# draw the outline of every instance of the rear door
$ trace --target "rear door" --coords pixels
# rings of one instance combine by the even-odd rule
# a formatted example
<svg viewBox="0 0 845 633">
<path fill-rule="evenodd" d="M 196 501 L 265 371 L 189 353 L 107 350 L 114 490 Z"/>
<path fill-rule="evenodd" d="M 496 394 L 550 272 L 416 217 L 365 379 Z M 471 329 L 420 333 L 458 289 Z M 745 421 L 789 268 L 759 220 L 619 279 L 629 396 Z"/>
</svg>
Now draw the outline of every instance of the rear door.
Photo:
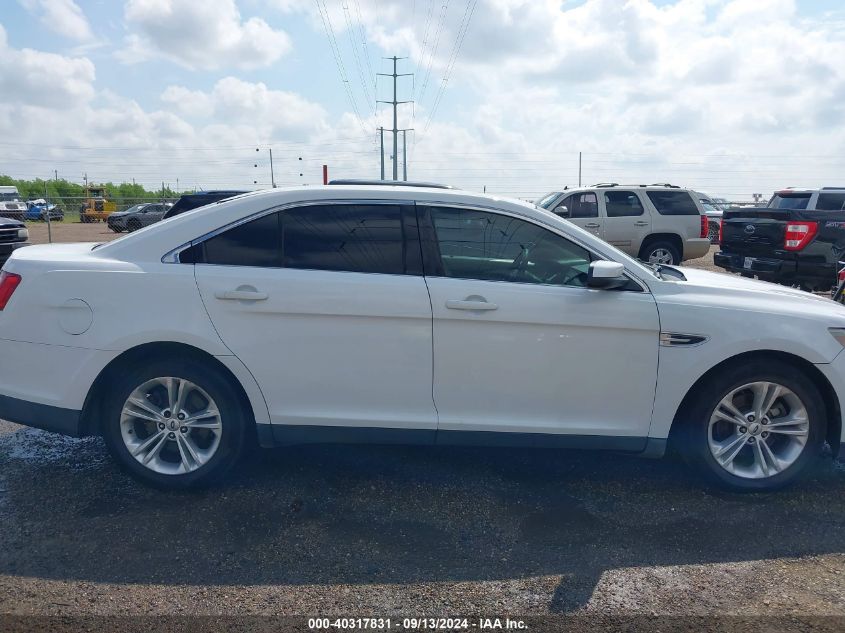
<svg viewBox="0 0 845 633">
<path fill-rule="evenodd" d="M 291 433 L 325 432 L 322 436 L 354 442 L 356 437 L 372 441 L 389 440 L 396 430 L 414 431 L 412 441 L 433 442 L 437 419 L 432 397 L 432 320 L 430 300 L 421 269 L 421 255 L 413 205 L 367 202 L 333 202 L 297 206 L 266 214 L 209 238 L 196 253 L 196 277 L 203 301 L 222 340 L 255 376 L 268 404 L 272 423 Z"/>
<path fill-rule="evenodd" d="M 577 192 L 565 197 L 555 205 L 554 213 L 593 233 L 603 239 L 603 221 L 600 215 L 597 197 L 594 192 Z"/>
<path fill-rule="evenodd" d="M 647 212 L 642 201 L 634 190 L 613 190 L 604 191 L 602 195 L 605 217 L 604 224 L 604 240 L 633 256 L 637 256 L 643 241 L 652 231 L 651 214 Z"/>
</svg>

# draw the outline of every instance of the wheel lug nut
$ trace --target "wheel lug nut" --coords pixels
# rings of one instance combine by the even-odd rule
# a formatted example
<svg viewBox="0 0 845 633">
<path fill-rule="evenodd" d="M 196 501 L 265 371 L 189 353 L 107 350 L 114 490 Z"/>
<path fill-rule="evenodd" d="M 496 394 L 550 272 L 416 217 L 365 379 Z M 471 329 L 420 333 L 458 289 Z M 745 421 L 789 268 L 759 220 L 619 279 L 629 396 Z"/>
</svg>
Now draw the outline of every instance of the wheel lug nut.
<svg viewBox="0 0 845 633">
<path fill-rule="evenodd" d="M 768 432 L 763 432 L 761 435 L 761 437 L 765 439 L 766 438 L 770 435 L 769 434 Z"/>
<path fill-rule="evenodd" d="M 755 439 L 754 437 L 750 437 L 748 440 L 748 443 L 752 444 L 755 443 Z"/>
<path fill-rule="evenodd" d="M 742 432 L 743 434 L 747 432 L 747 427 L 743 426 L 739 429 L 741 434 Z"/>
<path fill-rule="evenodd" d="M 183 413 L 179 413 L 177 416 L 178 420 L 183 420 L 185 419 L 185 415 Z"/>
<path fill-rule="evenodd" d="M 165 410 L 162 415 L 166 418 L 170 418 L 171 417 L 171 413 L 169 410 Z"/>
<path fill-rule="evenodd" d="M 749 414 L 747 417 L 747 418 L 749 422 L 753 422 L 755 421 L 755 417 L 753 414 Z"/>
<path fill-rule="evenodd" d="M 161 430 L 164 430 L 165 428 L 165 424 L 161 422 L 158 424 L 158 428 Z"/>
<path fill-rule="evenodd" d="M 188 432 L 188 428 L 185 426 L 183 426 L 180 428 L 180 432 L 184 434 Z"/>
<path fill-rule="evenodd" d="M 763 426 L 764 425 L 768 425 L 769 423 L 769 419 L 767 418 L 763 418 L 761 422 Z"/>
<path fill-rule="evenodd" d="M 174 432 L 170 432 L 168 435 L 169 439 L 175 439 L 176 436 Z"/>
</svg>

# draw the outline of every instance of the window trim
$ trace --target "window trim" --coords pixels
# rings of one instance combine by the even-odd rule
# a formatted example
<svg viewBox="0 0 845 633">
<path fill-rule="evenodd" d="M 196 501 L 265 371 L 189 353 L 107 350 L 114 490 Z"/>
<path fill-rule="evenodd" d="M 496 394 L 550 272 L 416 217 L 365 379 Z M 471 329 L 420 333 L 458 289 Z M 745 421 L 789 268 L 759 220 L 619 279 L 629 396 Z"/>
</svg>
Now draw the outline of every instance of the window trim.
<svg viewBox="0 0 845 633">
<path fill-rule="evenodd" d="M 448 279 L 459 279 L 444 274 L 435 227 L 431 215 L 431 207 L 443 207 L 498 214 L 524 221 L 551 232 L 559 237 L 570 241 L 587 251 L 591 256 L 601 260 L 617 261 L 608 255 L 602 253 L 575 236 L 566 234 L 557 227 L 538 221 L 531 217 L 497 207 L 447 201 L 435 201 L 428 200 L 415 202 L 423 259 L 424 276 Z M 568 286 L 493 280 L 467 279 L 487 283 L 511 283 L 577 290 L 595 290 L 587 287 Z M 626 268 L 623 274 L 640 287 L 640 292 L 651 294 L 649 287 L 644 281 Z"/>
<path fill-rule="evenodd" d="M 396 206 L 400 208 L 400 220 L 403 226 L 403 248 L 404 264 L 407 269 L 413 268 L 408 258 L 410 242 L 408 234 L 404 229 L 405 219 L 414 218 L 416 214 L 404 212 L 404 208 L 413 206 L 415 202 L 406 200 L 368 199 L 323 199 L 293 202 L 286 203 L 258 211 L 210 231 L 169 251 L 161 257 L 161 262 L 167 264 L 182 264 L 180 257 L 183 252 L 229 230 L 265 216 L 294 208 L 335 204 L 348 205 L 383 205 Z M 407 271 L 404 275 L 422 275 L 422 266 L 418 259 L 412 263 L 419 263 L 418 272 Z M 418 220 L 416 233 L 417 240 L 421 243 Z M 359 273 L 363 274 L 386 274 L 384 273 Z M 184 265 L 195 265 L 193 262 Z M 353 271 L 336 271 L 340 272 L 355 272 Z"/>
</svg>

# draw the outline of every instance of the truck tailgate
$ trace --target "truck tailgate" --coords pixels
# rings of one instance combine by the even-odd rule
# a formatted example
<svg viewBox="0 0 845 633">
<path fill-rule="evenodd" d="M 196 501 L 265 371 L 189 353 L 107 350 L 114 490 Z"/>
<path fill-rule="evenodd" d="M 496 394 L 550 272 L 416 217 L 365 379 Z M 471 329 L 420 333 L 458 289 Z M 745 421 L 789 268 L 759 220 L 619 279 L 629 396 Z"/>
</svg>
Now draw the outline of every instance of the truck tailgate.
<svg viewBox="0 0 845 633">
<path fill-rule="evenodd" d="M 764 255 L 783 250 L 786 225 L 790 218 L 790 210 L 784 209 L 752 208 L 726 211 L 722 220 L 722 238 L 721 245 L 724 251 Z"/>
</svg>

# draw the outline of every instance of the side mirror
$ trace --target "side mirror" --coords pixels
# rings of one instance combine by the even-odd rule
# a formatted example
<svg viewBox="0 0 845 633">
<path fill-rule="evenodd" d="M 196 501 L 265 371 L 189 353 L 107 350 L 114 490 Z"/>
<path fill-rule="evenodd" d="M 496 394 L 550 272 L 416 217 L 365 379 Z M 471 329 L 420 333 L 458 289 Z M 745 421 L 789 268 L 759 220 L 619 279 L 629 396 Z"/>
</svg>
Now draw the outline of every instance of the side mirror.
<svg viewBox="0 0 845 633">
<path fill-rule="evenodd" d="M 563 218 L 569 218 L 569 210 L 567 206 L 563 205 L 561 205 L 555 209 L 554 213 Z"/>
<path fill-rule="evenodd" d="M 620 263 L 602 260 L 592 261 L 589 267 L 587 286 L 591 288 L 602 289 L 611 289 L 621 287 L 627 284 L 628 280 L 624 275 L 624 266 Z"/>
</svg>

